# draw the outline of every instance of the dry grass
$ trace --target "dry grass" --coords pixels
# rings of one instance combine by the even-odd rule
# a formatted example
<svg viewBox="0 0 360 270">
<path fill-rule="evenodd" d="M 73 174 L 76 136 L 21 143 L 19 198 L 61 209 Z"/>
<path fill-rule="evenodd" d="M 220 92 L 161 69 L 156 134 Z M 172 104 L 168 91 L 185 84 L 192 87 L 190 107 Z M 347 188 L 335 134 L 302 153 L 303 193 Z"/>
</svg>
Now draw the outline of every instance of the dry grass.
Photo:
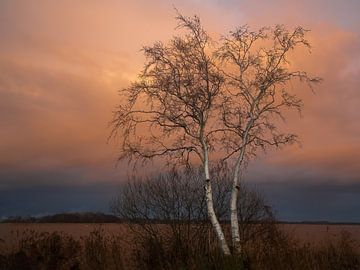
<svg viewBox="0 0 360 270">
<path fill-rule="evenodd" d="M 101 226 L 97 226 L 88 234 L 75 238 L 68 234 L 56 232 L 38 232 L 31 230 L 26 230 L 19 234 L 17 243 L 10 249 L 2 249 L 0 257 L 0 269 L 123 269 L 271 269 L 279 270 L 284 269 L 315 269 L 360 269 L 360 260 L 355 243 L 349 234 L 344 232 L 335 237 L 311 244 L 307 243 L 302 243 L 286 234 L 276 226 L 270 224 L 267 232 L 246 243 L 242 256 L 223 258 L 219 252 L 211 231 L 204 227 L 203 233 L 192 234 L 190 241 L 187 235 L 173 234 L 171 230 L 167 230 L 165 225 L 161 225 L 161 233 L 156 235 L 143 233 L 140 225 L 135 232 L 125 238 L 121 235 L 110 234 Z"/>
<path fill-rule="evenodd" d="M 26 230 L 21 233 L 18 243 L 15 244 L 11 250 L 2 249 L 0 256 L 0 269 L 52 269 L 74 269 L 125 269 L 123 265 L 123 248 L 121 247 L 122 239 L 106 234 L 102 227 L 100 226 L 91 231 L 87 236 L 76 239 L 67 234 L 56 232 L 38 232 L 31 230 Z"/>
</svg>

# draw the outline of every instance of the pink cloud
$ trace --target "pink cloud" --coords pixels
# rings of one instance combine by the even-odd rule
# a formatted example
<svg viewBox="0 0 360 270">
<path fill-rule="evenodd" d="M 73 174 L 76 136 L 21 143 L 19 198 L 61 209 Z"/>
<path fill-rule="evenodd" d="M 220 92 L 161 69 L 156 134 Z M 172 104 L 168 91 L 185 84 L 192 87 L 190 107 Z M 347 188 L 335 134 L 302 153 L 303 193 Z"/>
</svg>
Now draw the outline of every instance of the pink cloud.
<svg viewBox="0 0 360 270">
<path fill-rule="evenodd" d="M 129 84 L 139 71 L 144 60 L 140 52 L 141 46 L 160 40 L 166 41 L 174 34 L 175 23 L 173 6 L 166 1 L 151 2 L 147 1 L 126 2 L 122 1 L 64 1 L 60 2 L 44 1 L 36 5 L 24 2 L 5 1 L 0 12 L 4 17 L 4 22 L 0 27 L 2 42 L 0 46 L 0 102 L 1 122 L 0 147 L 5 155 L 0 156 L 0 165 L 7 167 L 58 168 L 77 167 L 87 167 L 91 168 L 113 166 L 116 156 L 116 146 L 105 144 L 108 134 L 107 123 L 111 118 L 111 110 L 118 101 L 117 90 Z M 360 105 L 359 79 L 360 37 L 352 28 L 357 19 L 344 21 L 342 13 L 347 7 L 338 7 L 337 1 L 332 5 L 325 1 L 315 2 L 308 1 L 298 2 L 278 0 L 274 1 L 208 1 L 175 1 L 175 5 L 186 15 L 199 14 L 204 24 L 214 35 L 224 33 L 232 27 L 248 23 L 254 27 L 283 23 L 290 26 L 301 24 L 312 29 L 310 37 L 314 47 L 311 55 L 294 55 L 293 62 L 295 68 L 303 68 L 313 74 L 324 78 L 324 82 L 316 91 L 315 96 L 311 91 L 298 89 L 304 99 L 305 107 L 302 120 L 291 113 L 285 129 L 294 130 L 302 137 L 303 148 L 292 147 L 272 155 L 272 160 L 283 166 L 299 164 L 305 168 L 315 168 L 359 176 L 359 172 L 354 165 L 360 158 L 357 154 L 360 143 L 359 109 Z M 340 10 L 333 20 L 329 14 L 334 8 Z"/>
</svg>

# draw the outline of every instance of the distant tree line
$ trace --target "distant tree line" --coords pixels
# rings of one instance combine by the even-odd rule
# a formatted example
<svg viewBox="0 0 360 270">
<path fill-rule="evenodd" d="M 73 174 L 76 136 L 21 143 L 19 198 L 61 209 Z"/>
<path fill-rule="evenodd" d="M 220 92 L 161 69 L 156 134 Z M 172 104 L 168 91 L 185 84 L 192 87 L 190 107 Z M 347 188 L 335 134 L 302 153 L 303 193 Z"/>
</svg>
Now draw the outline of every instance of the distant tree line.
<svg viewBox="0 0 360 270">
<path fill-rule="evenodd" d="M 39 217 L 33 217 L 31 216 L 27 217 L 23 217 L 19 216 L 9 217 L 3 220 L 2 219 L 2 223 L 116 223 L 121 222 L 121 219 L 113 215 L 96 212 L 97 213 L 89 212 L 84 212 L 80 213 L 61 213 L 52 215 L 48 215 Z"/>
</svg>

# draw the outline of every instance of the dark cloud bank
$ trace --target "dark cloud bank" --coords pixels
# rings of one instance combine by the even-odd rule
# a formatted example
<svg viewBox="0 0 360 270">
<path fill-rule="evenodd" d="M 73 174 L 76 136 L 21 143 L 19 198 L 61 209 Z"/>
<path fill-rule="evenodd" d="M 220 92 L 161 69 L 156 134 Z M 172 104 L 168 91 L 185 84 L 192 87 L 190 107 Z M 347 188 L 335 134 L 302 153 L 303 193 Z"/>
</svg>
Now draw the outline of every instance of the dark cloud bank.
<svg viewBox="0 0 360 270">
<path fill-rule="evenodd" d="M 280 220 L 291 221 L 320 221 L 343 222 L 360 222 L 358 211 L 360 207 L 360 184 L 355 182 L 344 183 L 340 184 L 326 177 L 313 175 L 316 179 L 298 177 L 298 172 L 289 170 L 284 177 L 291 179 L 280 178 L 275 172 L 269 173 L 269 177 L 265 180 L 264 176 L 260 176 L 253 171 L 249 173 L 247 183 L 259 190 L 264 194 L 269 204 L 273 206 Z M 89 182 L 76 183 L 82 175 L 81 171 L 64 173 L 54 172 L 26 174 L 32 179 L 32 185 L 3 185 L 0 191 L 0 217 L 22 215 L 20 216 L 52 214 L 62 212 L 72 212 L 93 211 L 110 212 L 109 204 L 120 190 L 122 181 L 113 181 L 117 177 L 122 177 L 114 174 L 111 181 Z M 67 178 L 64 184 L 59 184 L 58 178 Z M 16 181 L 14 172 L 11 181 Z M 18 177 L 26 177 L 19 173 Z M 50 178 L 55 181 L 45 181 Z"/>
</svg>

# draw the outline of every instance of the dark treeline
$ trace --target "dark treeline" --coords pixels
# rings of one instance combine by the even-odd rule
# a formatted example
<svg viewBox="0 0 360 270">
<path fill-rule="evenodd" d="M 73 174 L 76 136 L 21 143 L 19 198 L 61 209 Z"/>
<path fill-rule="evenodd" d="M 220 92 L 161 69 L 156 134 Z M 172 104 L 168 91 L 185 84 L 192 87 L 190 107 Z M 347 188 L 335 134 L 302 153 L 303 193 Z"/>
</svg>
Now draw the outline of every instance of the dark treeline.
<svg viewBox="0 0 360 270">
<path fill-rule="evenodd" d="M 135 223 L 150 222 L 156 224 L 160 223 L 164 224 L 172 223 L 172 220 L 158 220 L 154 219 L 150 220 L 144 219 L 122 219 L 115 215 L 111 214 L 107 214 L 100 212 L 75 212 L 77 213 L 69 212 L 70 213 L 64 212 L 66 213 L 62 213 L 37 217 L 31 216 L 11 216 L 3 219 L 0 223 L 130 223 L 128 222 Z M 278 224 L 292 224 L 315 225 L 360 225 L 360 223 L 352 222 L 340 222 L 318 221 L 288 221 L 276 220 L 275 223 Z M 228 220 L 223 220 L 222 223 L 227 224 L 231 222 Z M 198 220 L 193 223 L 200 222 L 204 222 L 204 220 Z M 252 224 L 256 224 L 257 222 L 253 220 Z"/>
<path fill-rule="evenodd" d="M 9 217 L 3 220 L 2 219 L 2 223 L 118 223 L 123 221 L 114 215 L 96 212 L 97 213 L 89 212 L 84 212 L 78 213 L 61 213 L 52 215 L 48 215 L 39 217 L 31 217 L 33 216 L 25 217 L 19 216 Z"/>
</svg>

